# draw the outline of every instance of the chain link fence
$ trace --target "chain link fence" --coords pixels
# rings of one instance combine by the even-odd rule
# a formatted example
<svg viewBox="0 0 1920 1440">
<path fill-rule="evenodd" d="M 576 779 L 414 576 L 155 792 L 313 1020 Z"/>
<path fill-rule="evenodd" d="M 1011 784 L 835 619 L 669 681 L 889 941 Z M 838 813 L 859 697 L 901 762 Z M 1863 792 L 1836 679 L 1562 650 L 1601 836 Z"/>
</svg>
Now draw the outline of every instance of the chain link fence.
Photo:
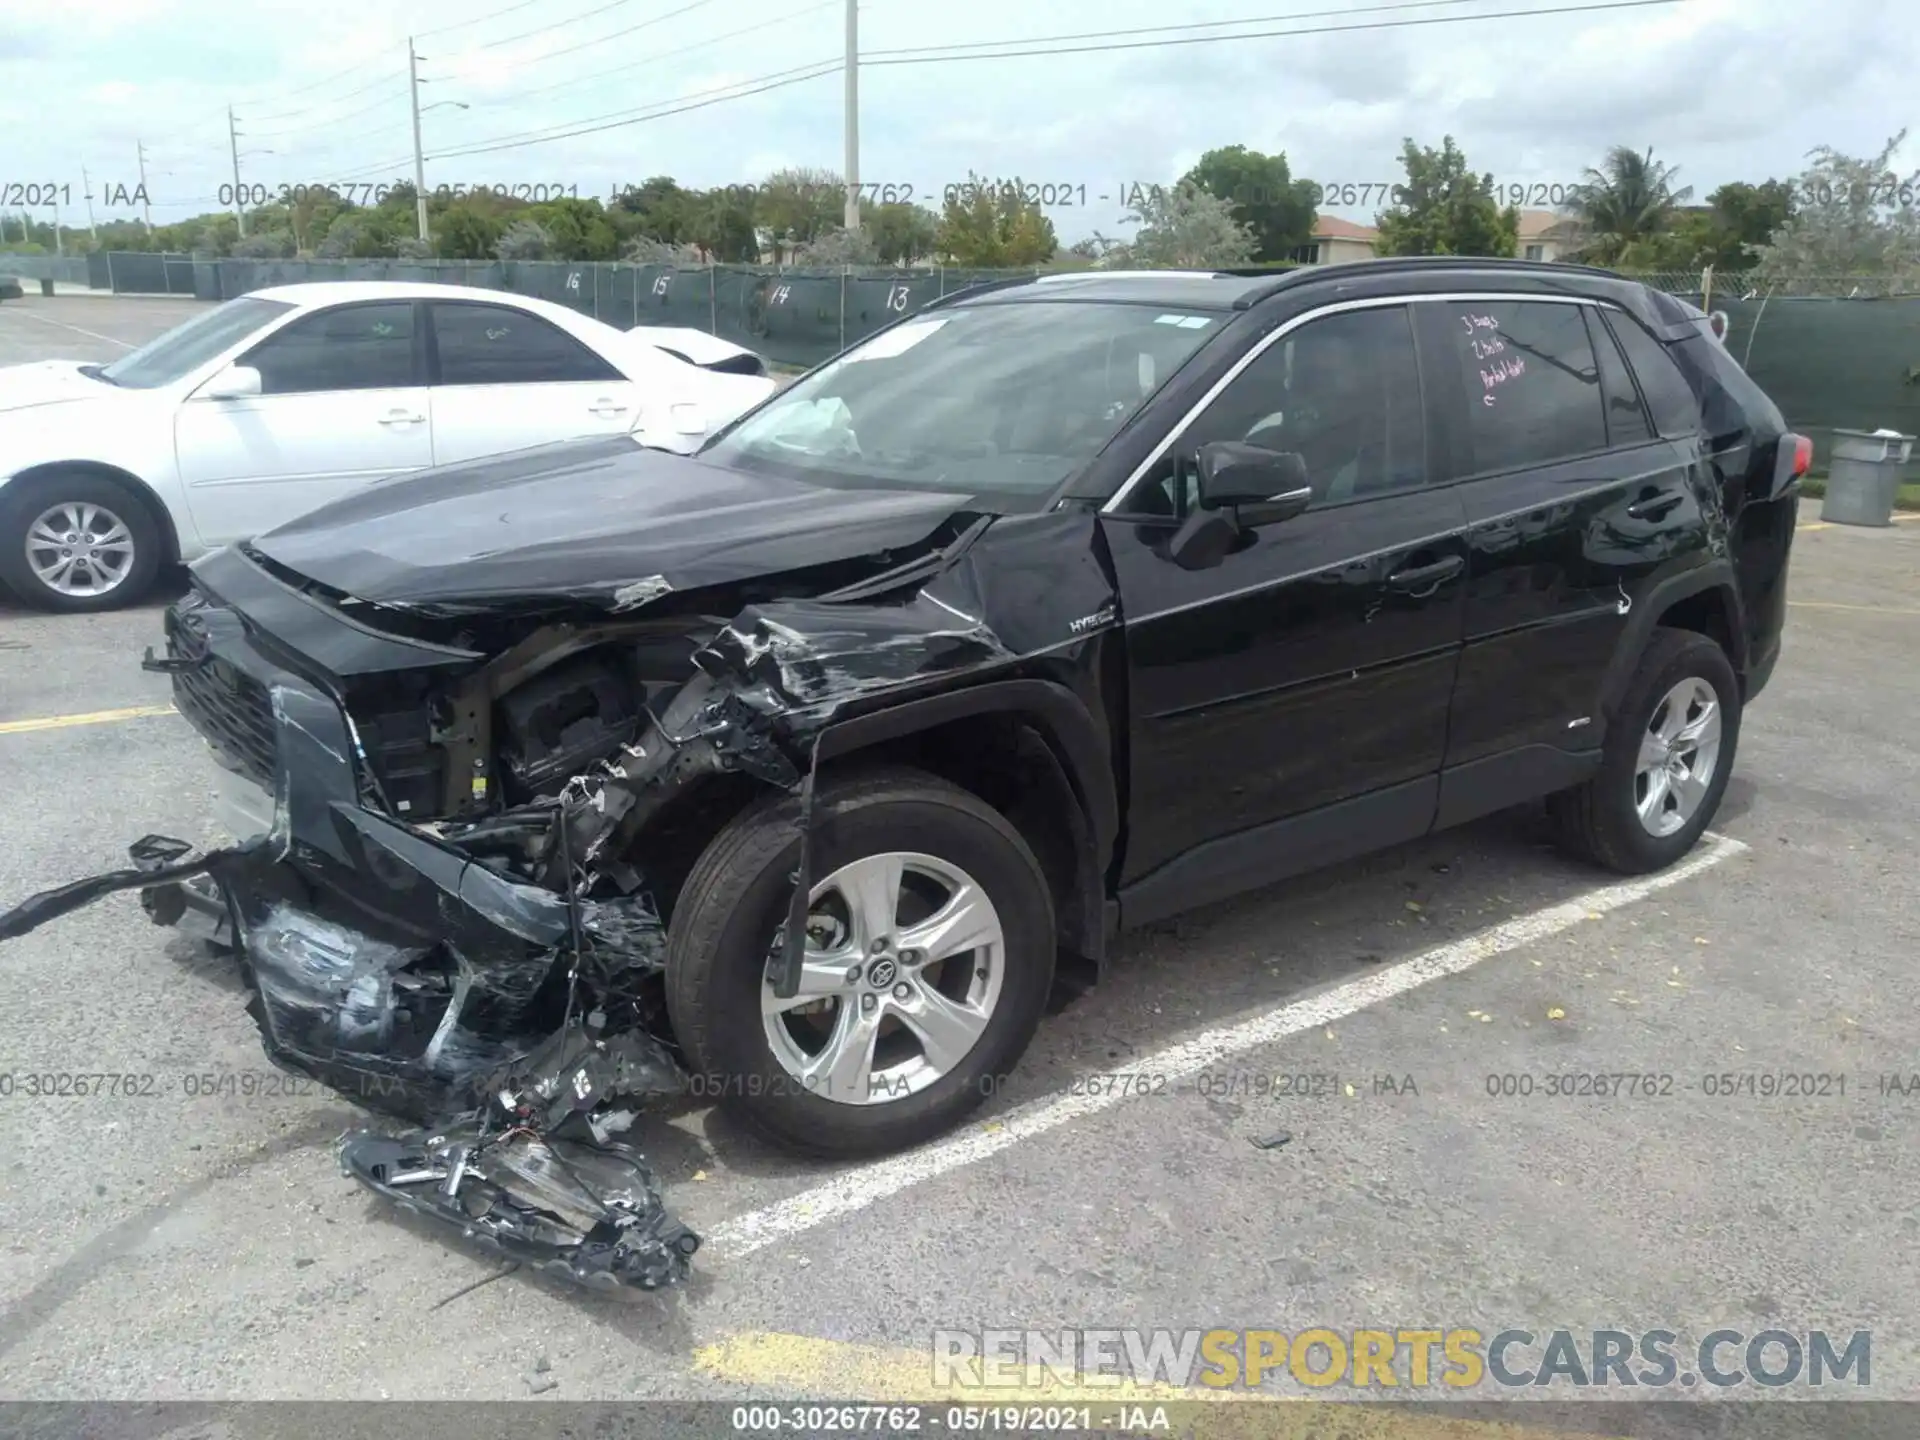
<svg viewBox="0 0 1920 1440">
<path fill-rule="evenodd" d="M 0 256 L 0 272 L 79 283 L 118 294 L 182 294 L 216 302 L 272 285 L 329 280 L 409 280 L 497 289 L 551 300 L 620 327 L 661 325 L 695 327 L 755 350 L 776 364 L 805 368 L 937 298 L 974 285 L 1042 272 L 946 268 L 829 270 L 723 265 L 696 268 L 599 262 L 362 259 L 334 261 L 235 260 L 141 253 L 94 252 L 84 257 Z M 1814 276 L 1764 282 L 1748 276 L 1666 273 L 1630 277 L 1728 315 L 1727 345 L 1798 429 L 1814 436 L 1823 457 L 1833 428 L 1889 428 L 1920 434 L 1920 285 L 1878 277 Z"/>
</svg>

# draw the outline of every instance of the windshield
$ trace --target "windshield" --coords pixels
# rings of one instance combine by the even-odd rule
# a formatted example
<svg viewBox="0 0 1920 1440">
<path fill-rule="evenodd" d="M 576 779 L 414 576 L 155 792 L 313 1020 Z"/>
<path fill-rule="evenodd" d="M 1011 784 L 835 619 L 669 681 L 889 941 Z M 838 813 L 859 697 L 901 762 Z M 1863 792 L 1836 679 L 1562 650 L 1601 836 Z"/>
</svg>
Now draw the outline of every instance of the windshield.
<svg viewBox="0 0 1920 1440">
<path fill-rule="evenodd" d="M 742 469 L 764 468 L 804 478 L 822 475 L 863 480 L 885 487 L 1031 495 L 1050 491 L 1087 463 L 1185 360 L 1226 322 L 1221 314 L 1178 312 L 1137 304 L 1035 299 L 958 308 L 901 323 L 800 382 L 705 448 L 703 456 Z"/>
<path fill-rule="evenodd" d="M 203 313 L 102 368 L 100 378 L 127 388 L 153 389 L 177 381 L 295 307 L 288 303 L 244 296 Z"/>
</svg>

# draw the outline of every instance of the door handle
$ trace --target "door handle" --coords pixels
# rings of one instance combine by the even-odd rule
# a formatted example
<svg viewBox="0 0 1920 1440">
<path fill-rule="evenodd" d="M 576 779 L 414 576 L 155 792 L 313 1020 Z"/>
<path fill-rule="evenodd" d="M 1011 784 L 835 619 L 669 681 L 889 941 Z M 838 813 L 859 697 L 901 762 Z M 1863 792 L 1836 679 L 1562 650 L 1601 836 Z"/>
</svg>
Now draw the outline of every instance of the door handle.
<svg viewBox="0 0 1920 1440">
<path fill-rule="evenodd" d="M 1630 518 L 1658 520 L 1680 504 L 1684 497 L 1678 493 L 1666 492 L 1646 496 L 1630 504 L 1626 512 Z"/>
<path fill-rule="evenodd" d="M 589 407 L 592 414 L 607 416 L 625 414 L 629 407 L 623 404 L 617 404 L 608 398 L 602 398 Z"/>
<path fill-rule="evenodd" d="M 393 409 L 379 419 L 378 423 L 385 425 L 392 425 L 422 423 L 425 418 L 423 414 L 400 409 Z"/>
<path fill-rule="evenodd" d="M 1387 585 L 1397 591 L 1406 592 L 1432 589 L 1461 573 L 1467 564 L 1462 556 L 1452 555 L 1431 563 L 1398 570 L 1387 576 Z"/>
</svg>

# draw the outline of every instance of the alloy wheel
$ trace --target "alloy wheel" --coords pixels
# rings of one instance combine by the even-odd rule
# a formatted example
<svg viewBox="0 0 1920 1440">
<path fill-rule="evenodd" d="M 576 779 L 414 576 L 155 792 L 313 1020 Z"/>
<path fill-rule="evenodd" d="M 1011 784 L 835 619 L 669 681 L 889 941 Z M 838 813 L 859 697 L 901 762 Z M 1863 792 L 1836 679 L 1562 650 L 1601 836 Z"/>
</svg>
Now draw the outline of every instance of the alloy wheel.
<svg viewBox="0 0 1920 1440">
<path fill-rule="evenodd" d="M 1002 922 L 984 889 L 961 868 L 934 856 L 887 851 L 850 862 L 817 883 L 811 891 L 801 980 L 795 997 L 783 1000 L 774 994 L 775 945 L 762 992 L 763 1021 L 769 1046 L 784 1070 L 810 1092 L 837 1103 L 864 1105 L 896 1100 L 923 1090 L 951 1072 L 979 1041 L 992 1018 L 1004 979 L 1005 943 Z"/>
<path fill-rule="evenodd" d="M 1721 706 L 1714 688 L 1701 678 L 1691 676 L 1672 687 L 1654 709 L 1640 746 L 1634 782 L 1634 805 L 1642 825 L 1652 836 L 1664 838 L 1683 828 L 1699 810 L 1712 783 L 1720 754 L 1722 730 Z"/>
<path fill-rule="evenodd" d="M 24 550 L 29 567 L 42 584 L 58 594 L 78 598 L 99 597 L 117 588 L 129 575 L 136 555 L 132 533 L 122 518 L 104 506 L 91 502 L 69 501 L 49 507 L 27 527 Z"/>
</svg>

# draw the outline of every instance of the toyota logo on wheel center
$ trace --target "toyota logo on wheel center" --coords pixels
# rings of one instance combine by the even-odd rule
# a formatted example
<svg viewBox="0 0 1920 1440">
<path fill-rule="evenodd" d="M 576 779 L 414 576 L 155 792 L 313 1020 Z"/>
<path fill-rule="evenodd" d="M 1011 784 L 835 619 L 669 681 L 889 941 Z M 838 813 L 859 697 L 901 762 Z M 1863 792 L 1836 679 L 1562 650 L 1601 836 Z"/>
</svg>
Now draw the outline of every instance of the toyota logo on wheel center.
<svg viewBox="0 0 1920 1440">
<path fill-rule="evenodd" d="M 898 972 L 897 964 L 893 959 L 883 957 L 873 961 L 868 967 L 867 976 L 870 986 L 876 989 L 883 989 L 892 984 Z"/>
</svg>

